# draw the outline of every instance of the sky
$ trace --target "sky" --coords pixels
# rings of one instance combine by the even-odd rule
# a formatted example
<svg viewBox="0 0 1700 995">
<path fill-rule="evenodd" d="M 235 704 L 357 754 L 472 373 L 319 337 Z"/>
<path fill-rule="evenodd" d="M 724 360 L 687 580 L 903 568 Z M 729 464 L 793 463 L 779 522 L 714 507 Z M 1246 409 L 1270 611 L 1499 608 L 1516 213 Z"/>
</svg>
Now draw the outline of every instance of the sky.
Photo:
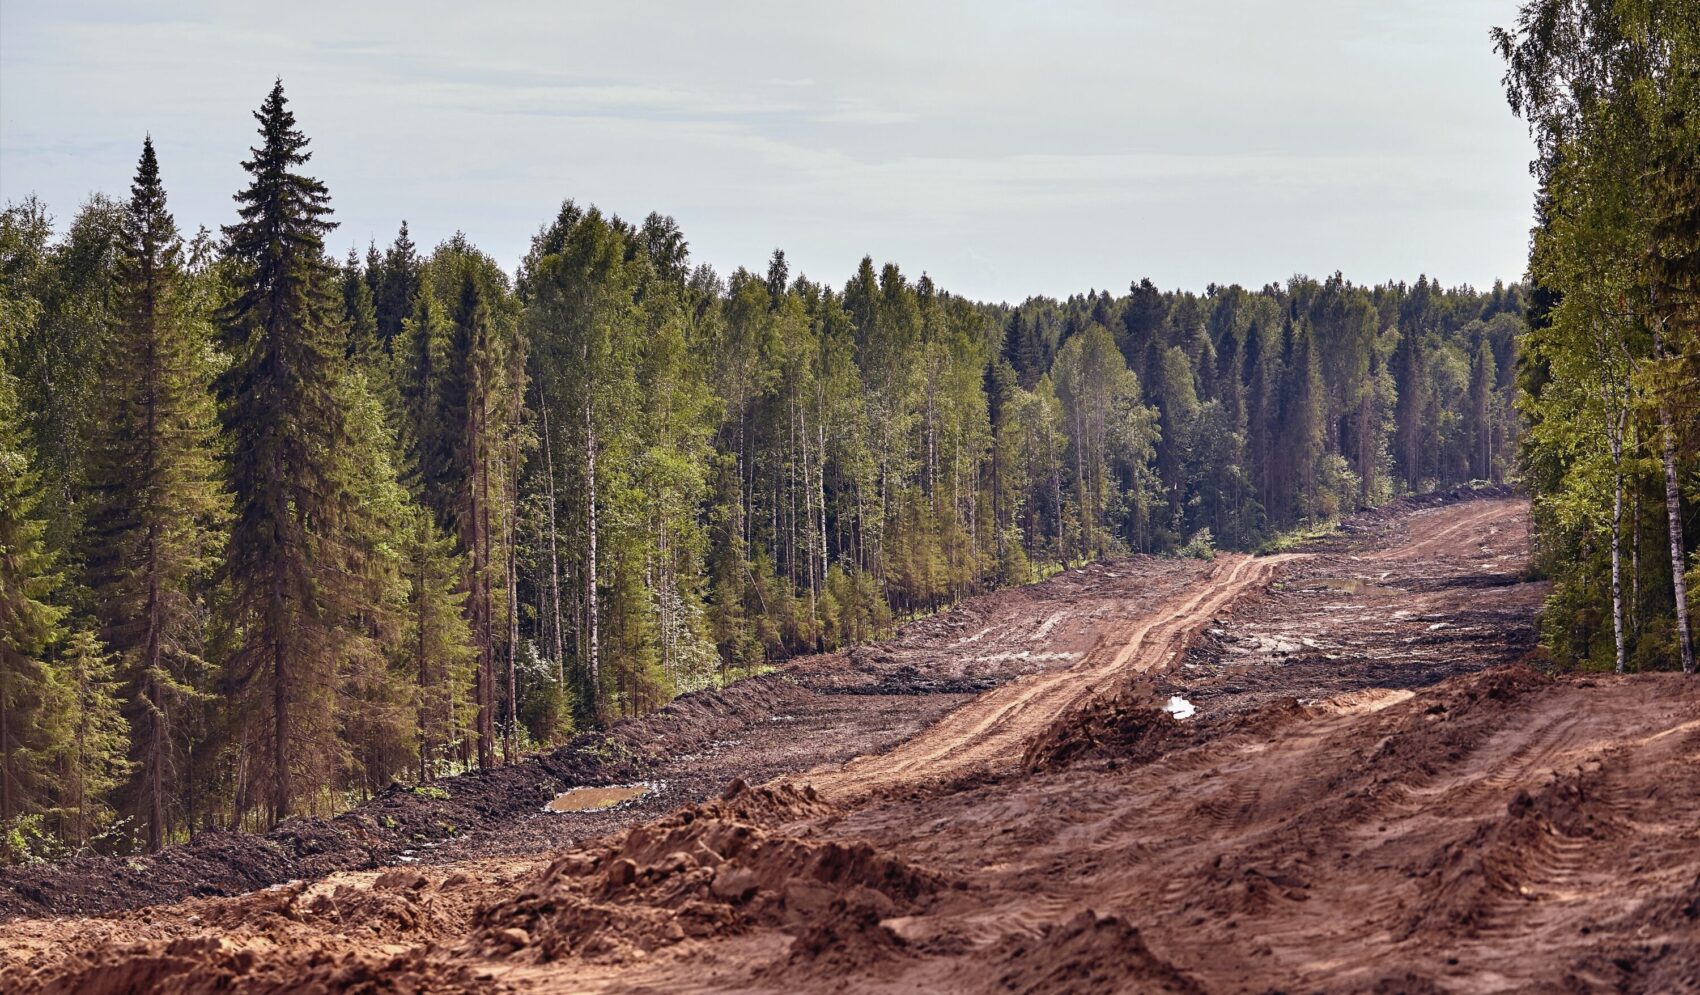
<svg viewBox="0 0 1700 995">
<path fill-rule="evenodd" d="M 1430 277 L 1482 287 L 1523 275 L 1532 210 L 1531 140 L 1506 105 L 1487 29 L 1514 20 L 1516 0 L 1369 0 L 1041 2 L 760 2 L 511 0 L 507 2 L 103 2 L 0 0 L 0 202 L 39 195 L 63 225 L 91 192 L 126 195 L 144 134 L 153 135 L 173 211 L 185 232 L 231 222 L 258 105 L 279 76 L 314 153 L 308 171 L 328 183 L 340 228 L 328 240 L 335 252 L 389 242 L 403 218 L 422 247 L 460 231 L 510 269 L 566 197 L 639 221 L 652 210 L 677 218 L 697 263 L 762 270 L 774 247 L 784 248 L 793 272 L 840 286 L 865 254 L 973 298 L 996 301 L 1126 287 L 1143 276 L 1170 290 L 1342 273 L 1361 283 Z"/>
</svg>

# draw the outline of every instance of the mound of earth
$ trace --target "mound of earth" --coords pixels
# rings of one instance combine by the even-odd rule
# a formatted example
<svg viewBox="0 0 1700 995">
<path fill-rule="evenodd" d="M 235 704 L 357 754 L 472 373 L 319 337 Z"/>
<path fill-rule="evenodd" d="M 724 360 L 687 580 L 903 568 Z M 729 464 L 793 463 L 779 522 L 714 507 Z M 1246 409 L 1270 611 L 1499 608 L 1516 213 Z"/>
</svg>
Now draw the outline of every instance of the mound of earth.
<svg viewBox="0 0 1700 995">
<path fill-rule="evenodd" d="M 474 942 L 486 952 L 545 962 L 572 957 L 619 962 L 692 938 L 724 936 L 759 925 L 792 927 L 804 931 L 803 947 L 822 944 L 841 927 L 856 936 L 881 919 L 918 911 L 948 882 L 861 841 L 814 840 L 765 828 L 779 818 L 822 814 L 827 810 L 810 789 L 750 789 L 736 781 L 720 802 L 688 807 L 657 821 L 638 826 L 599 847 L 579 851 L 555 861 L 513 897 L 479 912 Z"/>
</svg>

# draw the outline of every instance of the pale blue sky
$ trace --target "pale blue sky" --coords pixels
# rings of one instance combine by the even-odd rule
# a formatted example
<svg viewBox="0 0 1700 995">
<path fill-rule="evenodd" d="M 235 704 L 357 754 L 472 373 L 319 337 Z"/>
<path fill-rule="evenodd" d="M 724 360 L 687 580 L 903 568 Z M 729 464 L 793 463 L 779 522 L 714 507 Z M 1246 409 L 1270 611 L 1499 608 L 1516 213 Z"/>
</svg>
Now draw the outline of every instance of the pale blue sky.
<svg viewBox="0 0 1700 995">
<path fill-rule="evenodd" d="M 1004 299 L 1126 286 L 1143 275 L 1170 289 L 1340 271 L 1362 283 L 1427 274 L 1482 286 L 1523 273 L 1532 191 L 1526 130 L 1506 109 L 1487 28 L 1513 19 L 1515 0 L 1053 3 L 1001 0 L 957 4 L 757 2 L 227 3 L 0 0 L 0 200 L 39 194 L 63 223 L 92 190 L 124 194 L 144 133 L 153 133 L 173 209 L 184 229 L 230 222 L 257 105 L 280 74 L 341 222 L 331 247 L 389 242 L 403 217 L 427 248 L 459 229 L 509 267 L 565 196 L 638 219 L 652 209 L 676 216 L 697 259 L 727 273 L 784 247 L 796 271 L 840 285 L 864 253 L 976 298 Z"/>
</svg>

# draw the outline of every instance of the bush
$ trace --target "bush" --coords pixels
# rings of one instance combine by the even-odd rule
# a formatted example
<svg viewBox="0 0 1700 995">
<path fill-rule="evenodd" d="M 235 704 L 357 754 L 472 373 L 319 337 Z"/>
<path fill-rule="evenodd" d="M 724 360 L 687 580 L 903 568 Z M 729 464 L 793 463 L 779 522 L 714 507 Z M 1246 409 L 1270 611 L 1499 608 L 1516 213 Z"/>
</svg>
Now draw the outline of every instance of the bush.
<svg viewBox="0 0 1700 995">
<path fill-rule="evenodd" d="M 0 866 L 35 864 L 70 856 L 68 848 L 46 829 L 42 814 L 34 813 L 19 816 L 0 824 Z"/>
<path fill-rule="evenodd" d="M 1188 542 L 1177 551 L 1177 555 L 1184 558 L 1191 558 L 1203 560 L 1213 560 L 1216 552 L 1211 531 L 1207 526 L 1201 529 L 1192 535 Z"/>
</svg>

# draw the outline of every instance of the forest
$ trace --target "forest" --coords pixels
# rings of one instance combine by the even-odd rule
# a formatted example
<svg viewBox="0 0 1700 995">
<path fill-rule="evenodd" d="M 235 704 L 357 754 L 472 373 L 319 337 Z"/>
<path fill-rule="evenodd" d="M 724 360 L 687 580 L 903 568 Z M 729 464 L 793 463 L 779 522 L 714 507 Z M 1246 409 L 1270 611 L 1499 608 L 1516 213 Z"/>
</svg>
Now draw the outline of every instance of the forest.
<svg viewBox="0 0 1700 995">
<path fill-rule="evenodd" d="M 1560 660 L 1616 670 L 1695 669 L 1691 618 L 1696 602 L 1696 508 L 1700 506 L 1700 19 L 1693 3 L 1536 0 L 1523 6 L 1516 26 L 1495 32 L 1511 108 L 1526 120 L 1536 143 L 1537 215 L 1530 261 L 1529 326 L 1517 375 L 1518 408 L 1525 426 L 1520 457 L 1522 483 L 1533 498 L 1535 564 L 1555 584 L 1542 617 L 1544 642 Z"/>
<path fill-rule="evenodd" d="M 81 851 L 148 852 L 206 829 L 263 828 L 296 814 L 331 814 L 385 789 L 494 765 L 789 658 L 864 642 L 972 594 L 1127 552 L 1184 556 L 1266 548 L 1402 493 L 1529 475 L 1538 485 L 1557 597 L 1599 602 L 1602 487 L 1629 505 L 1627 532 L 1612 519 L 1611 576 L 1628 544 L 1634 588 L 1616 643 L 1644 662 L 1673 630 L 1657 548 L 1673 473 L 1693 480 L 1692 386 L 1695 284 L 1658 284 L 1618 311 L 1644 233 L 1606 230 L 1624 203 L 1573 206 L 1619 168 L 1569 155 L 1571 129 L 1553 143 L 1535 286 L 1445 287 L 1428 277 L 1364 287 L 1335 276 L 1181 292 L 1135 278 L 1126 292 L 979 303 L 868 257 L 838 286 L 792 273 L 783 254 L 726 275 L 692 261 L 684 232 L 660 212 L 635 223 L 569 199 L 545 220 L 513 273 L 461 236 L 424 249 L 402 224 L 392 243 L 336 254 L 332 203 L 279 82 L 255 113 L 259 132 L 228 225 L 182 231 L 166 201 L 171 152 L 144 140 L 127 199 L 91 196 L 63 227 L 33 198 L 0 215 L 0 859 L 17 862 Z M 1637 91 L 1608 127 L 1664 184 L 1615 184 L 1610 198 L 1650 198 L 1685 182 L 1691 234 L 1696 170 L 1640 124 L 1662 120 Z M 1601 626 L 1579 622 L 1554 640 L 1575 656 L 1597 655 Z M 1517 90 L 1533 121 L 1558 97 L 1544 81 Z M 1590 336 L 1630 328 L 1630 348 L 1596 356 Z"/>
</svg>

